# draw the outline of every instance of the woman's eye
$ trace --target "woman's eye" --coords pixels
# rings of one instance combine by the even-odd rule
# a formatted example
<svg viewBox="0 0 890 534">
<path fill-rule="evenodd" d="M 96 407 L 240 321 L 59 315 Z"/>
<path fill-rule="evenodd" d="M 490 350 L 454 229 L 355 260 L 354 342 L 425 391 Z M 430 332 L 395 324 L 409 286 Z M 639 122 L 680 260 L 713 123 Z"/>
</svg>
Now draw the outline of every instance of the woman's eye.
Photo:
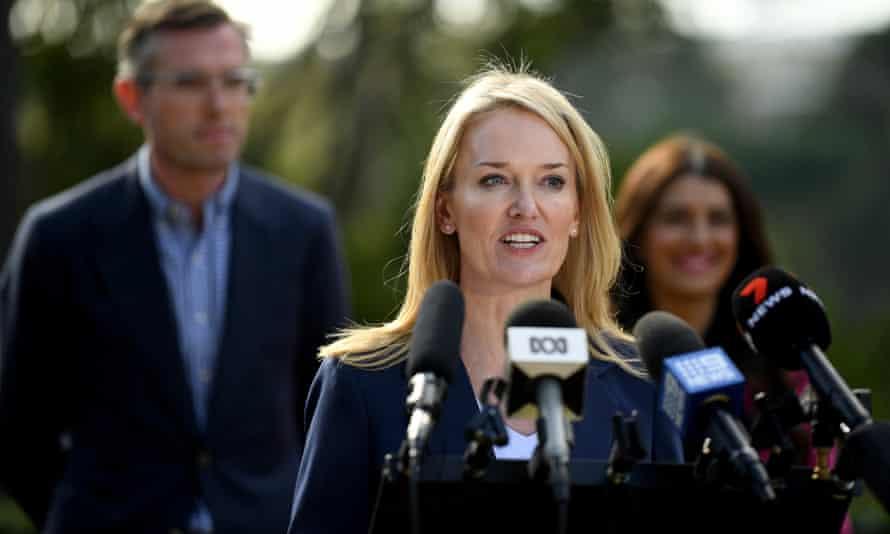
<svg viewBox="0 0 890 534">
<path fill-rule="evenodd" d="M 734 221 L 734 217 L 732 213 L 725 211 L 715 211 L 710 214 L 710 224 L 717 226 L 724 226 L 732 224 Z"/>
<path fill-rule="evenodd" d="M 657 220 L 663 224 L 672 225 L 679 225 L 688 223 L 689 217 L 685 211 L 679 210 L 668 210 L 670 211 L 663 212 L 658 215 Z"/>
<path fill-rule="evenodd" d="M 500 175 L 487 175 L 480 179 L 480 185 L 487 187 L 490 187 L 501 184 L 506 183 L 506 178 Z"/>
<path fill-rule="evenodd" d="M 554 176 L 549 176 L 544 179 L 544 182 L 546 186 L 557 190 L 561 189 L 565 186 L 566 180 L 560 176 L 556 175 L 552 175 Z"/>
</svg>

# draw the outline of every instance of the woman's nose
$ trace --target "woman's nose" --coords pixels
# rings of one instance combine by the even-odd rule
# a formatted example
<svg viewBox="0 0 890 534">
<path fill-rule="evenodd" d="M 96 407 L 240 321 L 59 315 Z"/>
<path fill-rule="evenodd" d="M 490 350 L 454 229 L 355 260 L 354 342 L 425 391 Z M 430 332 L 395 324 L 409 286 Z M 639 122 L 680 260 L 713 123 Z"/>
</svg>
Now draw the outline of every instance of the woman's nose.
<svg viewBox="0 0 890 534">
<path fill-rule="evenodd" d="M 694 220 L 690 226 L 689 231 L 689 239 L 698 244 L 705 243 L 709 238 L 711 230 L 707 221 L 705 220 Z"/>
<path fill-rule="evenodd" d="M 524 187 L 518 187 L 515 192 L 513 201 L 510 206 L 509 211 L 509 216 L 516 218 L 535 218 L 538 214 L 537 204 L 531 191 Z"/>
</svg>

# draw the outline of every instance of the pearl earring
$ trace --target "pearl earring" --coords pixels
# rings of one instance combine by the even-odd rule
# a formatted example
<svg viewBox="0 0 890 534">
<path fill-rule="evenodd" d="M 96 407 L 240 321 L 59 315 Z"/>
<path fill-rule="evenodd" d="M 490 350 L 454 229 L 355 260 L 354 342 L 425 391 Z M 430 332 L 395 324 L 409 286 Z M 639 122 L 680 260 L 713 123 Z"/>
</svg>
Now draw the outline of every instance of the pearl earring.
<svg viewBox="0 0 890 534">
<path fill-rule="evenodd" d="M 575 238 L 573 237 L 577 237 L 578 233 L 578 228 L 573 226 L 570 230 L 570 237 Z"/>
<path fill-rule="evenodd" d="M 453 224 L 449 223 L 444 223 L 442 229 L 443 233 L 447 234 L 451 234 L 454 230 Z"/>
</svg>

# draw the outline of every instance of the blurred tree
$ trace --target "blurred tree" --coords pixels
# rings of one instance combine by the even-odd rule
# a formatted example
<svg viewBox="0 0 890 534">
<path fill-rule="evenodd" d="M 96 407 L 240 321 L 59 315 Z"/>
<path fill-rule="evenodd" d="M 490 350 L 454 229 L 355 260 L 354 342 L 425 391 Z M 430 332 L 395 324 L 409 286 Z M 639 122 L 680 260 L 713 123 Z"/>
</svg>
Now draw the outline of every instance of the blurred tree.
<svg viewBox="0 0 890 534">
<path fill-rule="evenodd" d="M 823 132 L 821 148 L 836 155 L 839 167 L 820 184 L 825 192 L 824 203 L 814 208 L 827 216 L 814 219 L 827 239 L 837 247 L 832 250 L 832 278 L 839 287 L 845 306 L 856 319 L 864 319 L 878 312 L 890 319 L 887 305 L 890 295 L 887 273 L 890 268 L 890 211 L 886 208 L 890 198 L 890 27 L 882 32 L 867 36 L 853 50 L 837 75 L 834 89 L 813 130 Z"/>
<path fill-rule="evenodd" d="M 0 168 L 4 169 L 0 177 L 0 259 L 4 258 L 18 218 L 18 208 L 17 177 L 19 170 L 19 162 L 16 138 L 15 117 L 16 103 L 18 99 L 18 54 L 12 38 L 9 24 L 4 24 L 0 30 L 0 69 L 4 74 L 4 82 L 0 87 Z M 8 21 L 12 6 L 12 0 L 0 0 L 0 20 Z"/>
<path fill-rule="evenodd" d="M 591 48 L 599 36 L 616 22 L 615 2 L 579 0 L 479 0 L 471 10 L 466 4 L 458 12 L 453 3 L 429 0 L 341 0 L 334 3 L 317 43 L 309 53 L 274 73 L 257 105 L 255 127 L 248 150 L 249 159 L 267 162 L 273 171 L 322 191 L 334 199 L 344 223 L 346 247 L 352 271 L 356 319 L 364 321 L 381 321 L 394 311 L 400 299 L 400 258 L 407 248 L 407 234 L 395 238 L 410 218 L 409 208 L 418 185 L 424 158 L 439 122 L 438 114 L 460 87 L 458 82 L 492 59 L 515 64 L 531 58 L 534 67 L 546 73 L 570 51 Z M 657 8 L 653 0 L 634 0 L 644 14 Z"/>
<path fill-rule="evenodd" d="M 9 72 L 0 97 L 0 155 L 6 171 L 0 184 L 4 191 L 0 206 L 0 248 L 10 240 L 22 208 L 34 201 L 83 180 L 133 150 L 138 142 L 138 131 L 128 125 L 117 109 L 110 93 L 110 84 L 114 74 L 114 40 L 123 20 L 139 0 L 3 0 L 5 20 L 0 56 L 4 72 Z"/>
</svg>

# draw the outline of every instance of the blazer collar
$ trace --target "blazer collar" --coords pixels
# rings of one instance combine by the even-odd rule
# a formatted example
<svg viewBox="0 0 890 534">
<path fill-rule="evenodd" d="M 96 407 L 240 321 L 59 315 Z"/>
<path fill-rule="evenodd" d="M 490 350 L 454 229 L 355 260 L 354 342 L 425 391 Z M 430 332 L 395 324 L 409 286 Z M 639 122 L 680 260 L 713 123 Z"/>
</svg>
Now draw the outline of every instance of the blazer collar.
<svg viewBox="0 0 890 534">
<path fill-rule="evenodd" d="M 118 174 L 118 195 L 108 200 L 108 204 L 95 214 L 92 229 L 96 238 L 96 263 L 109 300 L 119 316 L 131 318 L 126 322 L 129 337 L 139 340 L 140 353 L 127 356 L 134 358 L 133 364 L 141 366 L 147 380 L 164 390 L 160 397 L 168 402 L 171 413 L 181 417 L 187 433 L 194 435 L 197 431 L 192 398 L 179 348 L 173 310 L 169 300 L 169 291 L 161 268 L 148 203 L 138 183 L 135 156 L 124 163 L 114 171 Z"/>
<path fill-rule="evenodd" d="M 240 388 L 244 366 L 251 364 L 250 359 L 257 352 L 257 341 L 252 333 L 263 330 L 256 322 L 263 320 L 263 315 L 256 312 L 268 307 L 269 296 L 279 293 L 281 285 L 291 275 L 280 261 L 269 261 L 269 255 L 275 253 L 286 254 L 285 244 L 280 239 L 282 224 L 273 211 L 263 206 L 264 193 L 256 178 L 242 168 L 231 212 L 231 239 L 227 295 L 214 376 L 208 407 L 208 432 L 227 431 L 215 426 L 225 405 L 219 401 L 224 397 L 231 396 L 232 388 Z"/>
<path fill-rule="evenodd" d="M 618 368 L 615 363 L 590 358 L 587 371 L 586 389 L 585 394 L 597 397 L 585 400 L 585 413 L 582 421 L 573 425 L 575 429 L 576 446 L 573 450 L 573 455 L 580 453 L 587 457 L 592 455 L 606 457 L 611 443 L 611 416 L 615 413 L 619 405 L 612 388 L 617 387 L 608 371 Z M 457 366 L 453 382 L 449 387 L 440 414 L 440 419 L 432 433 L 428 444 L 430 455 L 462 455 L 467 445 L 464 435 L 466 426 L 479 412 L 479 407 L 465 367 L 462 363 Z"/>
</svg>

